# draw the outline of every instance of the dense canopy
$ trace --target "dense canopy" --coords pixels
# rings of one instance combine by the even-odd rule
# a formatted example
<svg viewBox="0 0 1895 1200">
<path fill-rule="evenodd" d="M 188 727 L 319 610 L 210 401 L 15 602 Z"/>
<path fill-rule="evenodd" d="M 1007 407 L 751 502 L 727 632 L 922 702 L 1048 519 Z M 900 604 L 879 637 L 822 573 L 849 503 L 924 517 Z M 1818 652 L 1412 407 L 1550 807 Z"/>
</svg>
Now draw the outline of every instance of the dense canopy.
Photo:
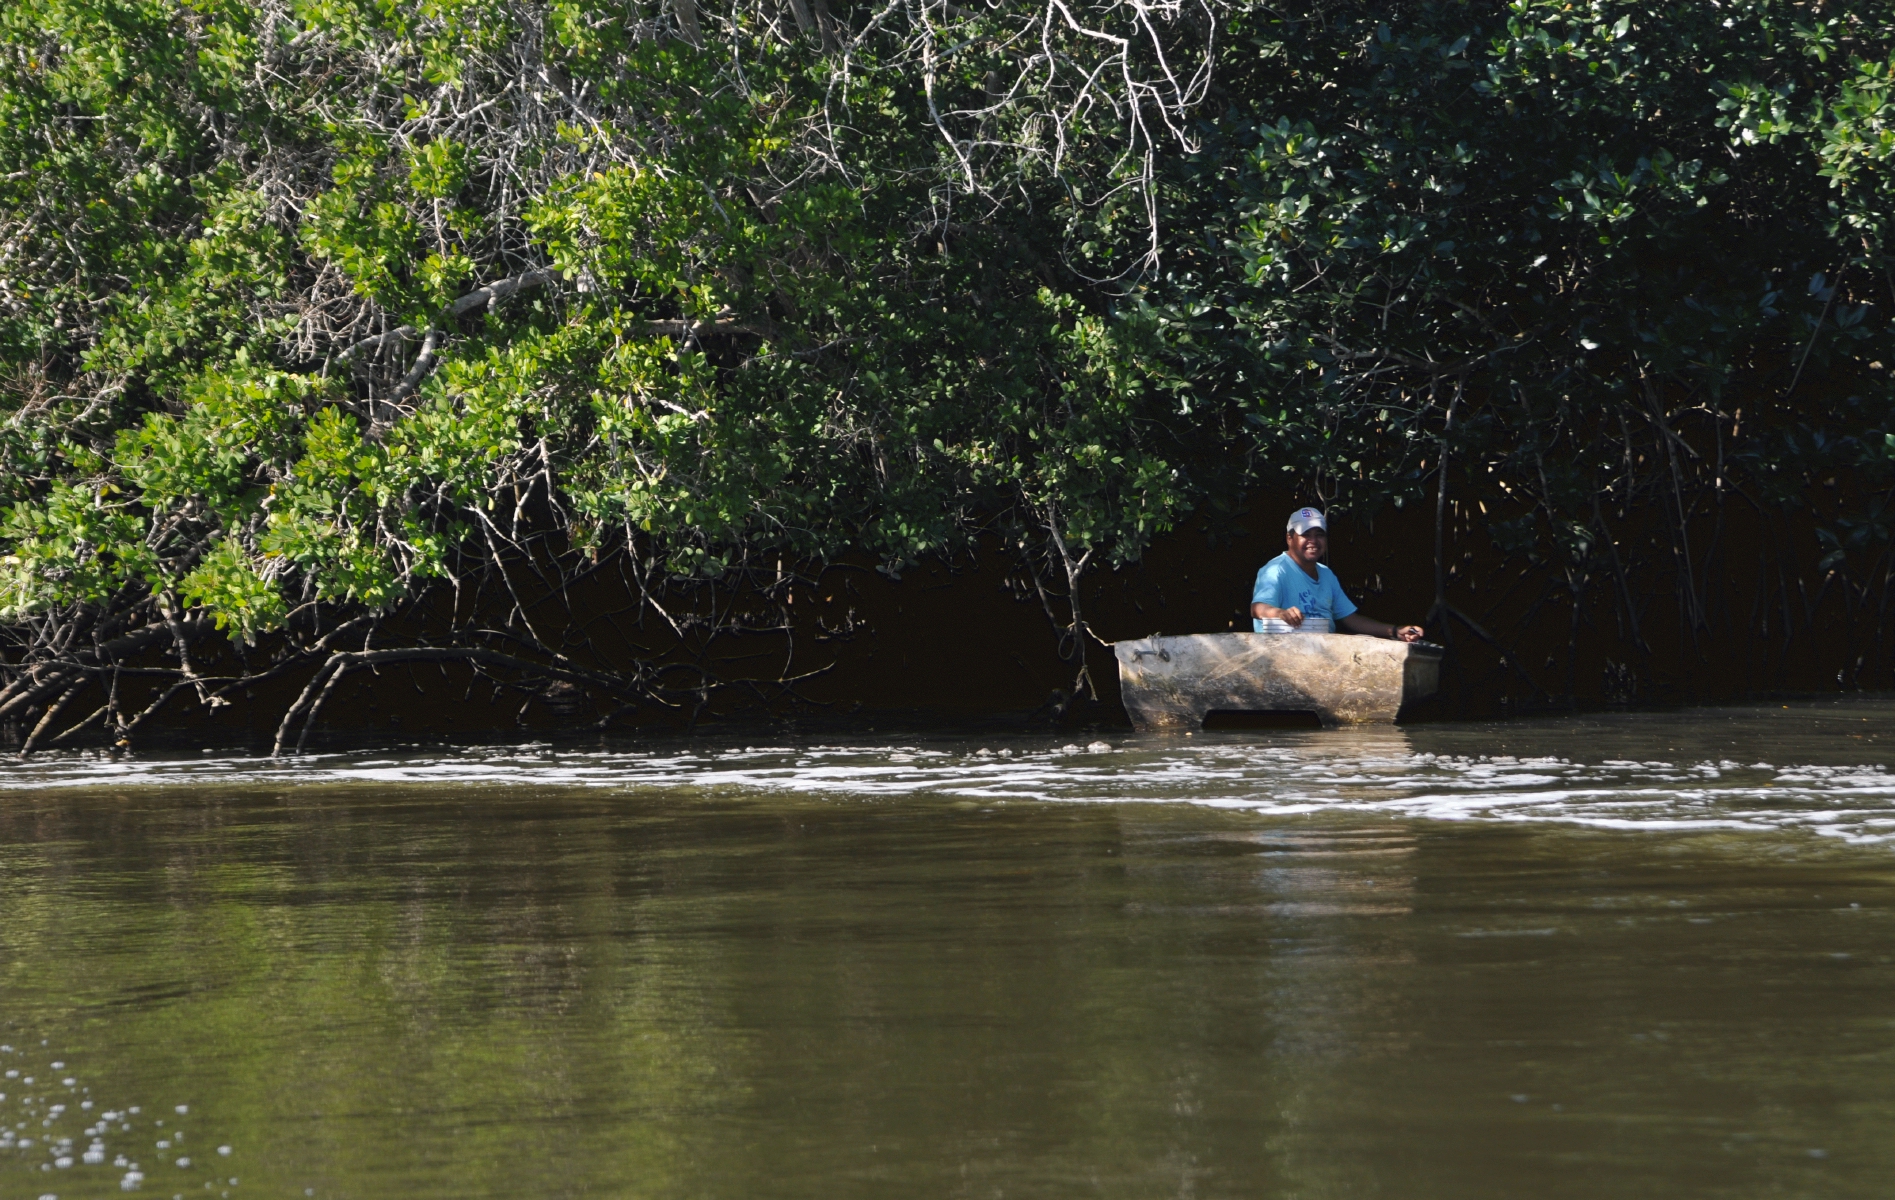
<svg viewBox="0 0 1895 1200">
<path fill-rule="evenodd" d="M 127 736 L 176 696 L 215 706 L 266 675 L 308 679 L 284 735 L 352 668 L 402 655 L 562 681 L 628 705 L 702 695 L 719 682 L 666 656 L 734 619 L 705 589 L 761 594 L 839 554 L 869 555 L 886 570 L 986 543 L 1007 548 L 1083 669 L 1085 573 L 1128 563 L 1194 512 L 1229 508 L 1251 483 L 1285 483 L 1344 508 L 1491 503 L 1497 550 L 1537 568 L 1576 613 L 1590 588 L 1610 589 L 1641 636 L 1614 526 L 1634 517 L 1666 523 L 1683 626 L 1706 629 L 1726 503 L 1777 521 L 1805 505 L 1813 480 L 1847 479 L 1819 524 L 1829 573 L 1886 596 L 1890 464 L 1895 448 L 1883 299 L 1895 300 L 1885 245 L 1891 219 L 1890 6 L 1883 4 L 1410 3 L 985 5 L 451 0 L 407 7 L 352 0 L 19 0 L 0 14 L 0 542 L 0 612 L 15 641 L 0 717 L 29 715 L 34 737 Z M 627 658 L 574 642 L 537 603 L 608 563 L 673 638 Z"/>
</svg>

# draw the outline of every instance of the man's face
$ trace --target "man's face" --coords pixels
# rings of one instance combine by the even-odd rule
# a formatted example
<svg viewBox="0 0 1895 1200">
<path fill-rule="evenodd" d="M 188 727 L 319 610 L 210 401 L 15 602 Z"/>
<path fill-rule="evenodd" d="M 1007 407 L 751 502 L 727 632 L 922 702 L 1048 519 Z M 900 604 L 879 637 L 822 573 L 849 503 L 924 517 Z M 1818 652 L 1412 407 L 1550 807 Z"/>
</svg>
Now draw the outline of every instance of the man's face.
<svg viewBox="0 0 1895 1200">
<path fill-rule="evenodd" d="M 1327 530 L 1316 528 L 1300 534 L 1291 532 L 1286 535 L 1287 550 L 1291 557 L 1300 565 L 1307 567 L 1313 565 L 1321 559 L 1326 551 L 1327 543 Z"/>
</svg>

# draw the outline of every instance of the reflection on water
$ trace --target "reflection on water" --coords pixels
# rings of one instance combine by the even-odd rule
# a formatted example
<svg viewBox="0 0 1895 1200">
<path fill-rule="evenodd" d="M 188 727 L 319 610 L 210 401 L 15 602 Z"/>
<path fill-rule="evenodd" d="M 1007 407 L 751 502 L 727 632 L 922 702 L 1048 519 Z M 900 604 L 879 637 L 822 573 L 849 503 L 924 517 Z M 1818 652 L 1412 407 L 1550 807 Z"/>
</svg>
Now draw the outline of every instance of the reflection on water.
<svg viewBox="0 0 1895 1200">
<path fill-rule="evenodd" d="M 1872 702 L 1472 727 L 1107 739 L 909 739 L 899 744 L 408 750 L 295 761 L 58 759 L 11 768 L 0 779 L 0 1184 L 6 1195 L 532 1196 L 1151 1195 L 1324 1197 L 1881 1196 L 1895 1161 L 1895 801 L 1883 746 L 1895 705 Z"/>
</svg>

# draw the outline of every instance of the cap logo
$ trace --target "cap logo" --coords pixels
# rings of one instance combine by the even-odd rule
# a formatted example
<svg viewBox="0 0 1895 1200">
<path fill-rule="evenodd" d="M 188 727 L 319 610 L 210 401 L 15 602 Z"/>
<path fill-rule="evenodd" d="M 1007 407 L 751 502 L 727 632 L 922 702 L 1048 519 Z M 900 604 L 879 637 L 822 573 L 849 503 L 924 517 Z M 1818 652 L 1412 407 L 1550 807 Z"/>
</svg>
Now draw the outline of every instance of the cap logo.
<svg viewBox="0 0 1895 1200">
<path fill-rule="evenodd" d="M 1312 529 L 1326 529 L 1326 521 L 1323 513 L 1319 510 L 1309 507 L 1298 509 L 1290 516 L 1287 527 L 1289 532 L 1300 534 Z"/>
</svg>

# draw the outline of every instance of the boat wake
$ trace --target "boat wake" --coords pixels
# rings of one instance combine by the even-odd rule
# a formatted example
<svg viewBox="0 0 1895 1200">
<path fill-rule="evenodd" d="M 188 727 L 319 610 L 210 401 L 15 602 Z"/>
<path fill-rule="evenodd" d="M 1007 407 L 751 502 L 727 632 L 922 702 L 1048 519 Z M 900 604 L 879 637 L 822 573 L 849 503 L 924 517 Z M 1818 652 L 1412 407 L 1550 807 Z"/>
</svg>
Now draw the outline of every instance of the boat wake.
<svg viewBox="0 0 1895 1200">
<path fill-rule="evenodd" d="M 1879 762 L 1773 762 L 1704 757 L 1588 758 L 1584 754 L 1483 755 L 1429 747 L 1457 735 L 1414 735 L 1387 728 L 1258 738 L 1133 736 L 1086 744 L 1017 738 L 980 745 L 963 739 L 881 744 L 771 746 L 689 743 L 664 749 L 583 751 L 546 745 L 406 749 L 394 752 L 315 755 L 289 760 L 213 756 L 168 760 L 81 755 L 39 760 L 0 771 L 0 789 L 116 789 L 156 787 L 483 789 L 578 789 L 622 793 L 662 792 L 724 798 L 787 793 L 844 800 L 942 799 L 978 803 L 1184 803 L 1277 816 L 1353 812 L 1423 820 L 1562 823 L 1606 829 L 1696 831 L 1803 831 L 1852 843 L 1895 842 L 1895 778 Z"/>
</svg>

